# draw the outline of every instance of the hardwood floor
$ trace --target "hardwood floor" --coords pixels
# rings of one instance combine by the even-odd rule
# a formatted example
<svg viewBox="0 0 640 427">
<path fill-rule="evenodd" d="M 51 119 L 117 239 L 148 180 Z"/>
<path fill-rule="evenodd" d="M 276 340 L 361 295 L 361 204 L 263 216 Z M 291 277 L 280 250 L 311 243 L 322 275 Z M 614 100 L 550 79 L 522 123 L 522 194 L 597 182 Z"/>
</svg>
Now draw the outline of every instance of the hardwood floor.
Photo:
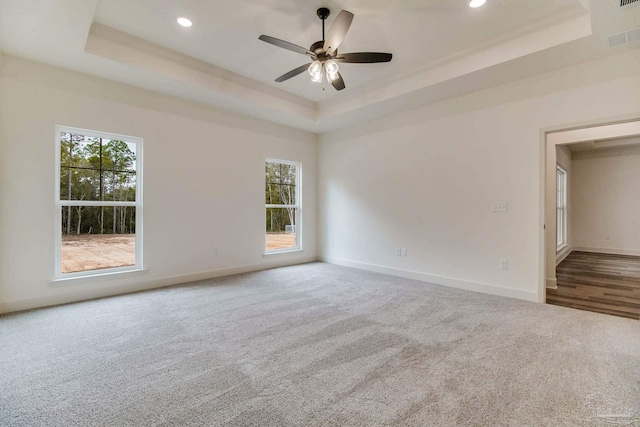
<svg viewBox="0 0 640 427">
<path fill-rule="evenodd" d="M 547 303 L 580 309 L 636 319 L 640 319 L 640 257 L 574 251 L 557 266 L 558 289 L 547 289 Z"/>
</svg>

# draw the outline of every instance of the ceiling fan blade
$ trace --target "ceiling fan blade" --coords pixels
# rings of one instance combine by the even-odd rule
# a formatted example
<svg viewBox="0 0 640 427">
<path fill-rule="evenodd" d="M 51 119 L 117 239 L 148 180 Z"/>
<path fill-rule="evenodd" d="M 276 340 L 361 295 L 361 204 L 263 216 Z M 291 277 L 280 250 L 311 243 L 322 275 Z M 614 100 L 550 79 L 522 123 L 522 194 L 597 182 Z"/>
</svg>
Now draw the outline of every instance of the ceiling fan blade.
<svg viewBox="0 0 640 427">
<path fill-rule="evenodd" d="M 302 73 L 308 69 L 311 64 L 312 63 L 309 63 L 296 68 L 286 73 L 279 77 L 274 81 L 278 82 L 282 82 L 296 76 L 301 73 Z"/>
<path fill-rule="evenodd" d="M 340 73 L 338 73 L 337 77 L 331 82 L 332 86 L 337 90 L 339 91 L 343 89 L 346 87 L 343 79 Z"/>
<path fill-rule="evenodd" d="M 309 50 L 300 46 L 269 36 L 265 35 L 261 35 L 258 39 L 271 44 L 288 50 L 306 55 L 314 56 L 314 53 L 309 51 Z"/>
<path fill-rule="evenodd" d="M 340 54 L 334 59 L 336 62 L 353 63 L 372 63 L 389 62 L 392 58 L 392 54 L 388 53 L 370 52 L 360 52 L 356 53 L 350 53 Z"/>
<path fill-rule="evenodd" d="M 354 17 L 353 13 L 343 10 L 337 16 L 329 30 L 324 45 L 324 49 L 328 54 L 332 54 L 339 46 L 342 42 L 351 24 Z"/>
</svg>

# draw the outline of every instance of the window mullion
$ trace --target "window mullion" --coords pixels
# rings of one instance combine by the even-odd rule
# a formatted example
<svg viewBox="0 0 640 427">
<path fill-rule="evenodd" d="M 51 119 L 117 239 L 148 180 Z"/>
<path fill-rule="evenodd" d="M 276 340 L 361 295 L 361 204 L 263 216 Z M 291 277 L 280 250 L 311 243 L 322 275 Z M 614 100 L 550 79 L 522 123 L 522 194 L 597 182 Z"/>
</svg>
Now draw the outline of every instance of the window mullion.
<svg viewBox="0 0 640 427">
<path fill-rule="evenodd" d="M 122 207 L 126 206 L 131 207 L 137 207 L 140 203 L 133 201 L 99 201 L 77 200 L 60 200 L 59 203 L 60 206 L 81 206 L 102 207 L 100 206 L 109 207 Z"/>
<path fill-rule="evenodd" d="M 299 205 L 292 205 L 274 204 L 266 204 L 265 207 L 268 208 L 299 208 Z"/>
</svg>

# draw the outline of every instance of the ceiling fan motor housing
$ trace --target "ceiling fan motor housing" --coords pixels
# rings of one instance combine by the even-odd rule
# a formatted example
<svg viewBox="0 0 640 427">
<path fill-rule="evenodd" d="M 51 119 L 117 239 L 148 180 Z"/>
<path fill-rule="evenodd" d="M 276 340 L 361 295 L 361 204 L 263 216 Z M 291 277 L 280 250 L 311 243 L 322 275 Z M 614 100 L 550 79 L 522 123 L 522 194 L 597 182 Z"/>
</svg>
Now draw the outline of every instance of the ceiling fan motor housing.
<svg viewBox="0 0 640 427">
<path fill-rule="evenodd" d="M 324 53 L 324 41 L 316 41 L 318 42 L 313 43 L 310 48 L 309 50 L 317 55 Z"/>
</svg>

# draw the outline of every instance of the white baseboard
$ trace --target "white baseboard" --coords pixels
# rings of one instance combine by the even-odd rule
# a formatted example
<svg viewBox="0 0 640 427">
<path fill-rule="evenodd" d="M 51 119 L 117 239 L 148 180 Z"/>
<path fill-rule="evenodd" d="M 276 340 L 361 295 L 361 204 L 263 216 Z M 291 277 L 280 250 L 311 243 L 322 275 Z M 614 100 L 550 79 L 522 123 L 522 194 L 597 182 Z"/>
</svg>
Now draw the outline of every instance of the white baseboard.
<svg viewBox="0 0 640 427">
<path fill-rule="evenodd" d="M 228 268 L 166 278 L 154 279 L 132 284 L 99 289 L 84 289 L 83 291 L 67 293 L 59 295 L 0 303 L 0 313 L 7 313 L 64 304 L 100 298 L 125 294 L 199 281 L 244 273 L 318 261 L 315 256 L 296 259 L 273 261 L 266 263 Z"/>
<path fill-rule="evenodd" d="M 557 283 L 557 278 L 547 278 L 546 281 L 546 288 L 549 289 L 556 289 L 558 288 Z"/>
<path fill-rule="evenodd" d="M 567 246 L 557 253 L 556 258 L 556 266 L 557 266 L 575 249 L 571 246 Z"/>
<path fill-rule="evenodd" d="M 628 249 L 605 248 L 591 247 L 579 246 L 575 246 L 571 249 L 574 251 L 579 251 L 596 253 L 600 253 L 617 255 L 621 255 L 640 256 L 640 250 Z"/>
<path fill-rule="evenodd" d="M 400 277 L 466 290 L 536 302 L 538 302 L 538 296 L 536 292 L 525 291 L 463 280 L 433 275 L 412 271 L 399 269 L 377 265 L 342 259 L 327 257 L 318 257 L 320 261 L 343 266 Z"/>
</svg>

